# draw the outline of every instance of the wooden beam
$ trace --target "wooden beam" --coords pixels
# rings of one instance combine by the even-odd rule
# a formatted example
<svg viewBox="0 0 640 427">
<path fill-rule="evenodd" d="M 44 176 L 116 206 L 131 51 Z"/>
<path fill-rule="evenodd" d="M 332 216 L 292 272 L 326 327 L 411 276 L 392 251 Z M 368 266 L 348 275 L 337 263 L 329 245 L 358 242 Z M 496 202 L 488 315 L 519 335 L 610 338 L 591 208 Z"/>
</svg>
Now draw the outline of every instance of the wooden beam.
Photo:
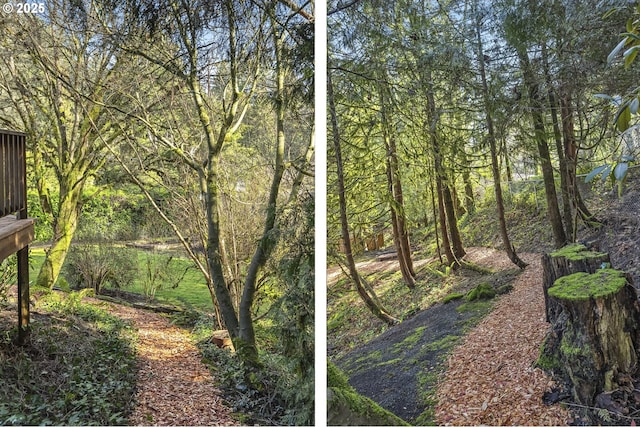
<svg viewBox="0 0 640 427">
<path fill-rule="evenodd" d="M 4 260 L 10 255 L 26 247 L 34 238 L 34 219 L 22 219 L 18 220 L 15 216 L 8 216 L 0 218 L 0 261 Z"/>
</svg>

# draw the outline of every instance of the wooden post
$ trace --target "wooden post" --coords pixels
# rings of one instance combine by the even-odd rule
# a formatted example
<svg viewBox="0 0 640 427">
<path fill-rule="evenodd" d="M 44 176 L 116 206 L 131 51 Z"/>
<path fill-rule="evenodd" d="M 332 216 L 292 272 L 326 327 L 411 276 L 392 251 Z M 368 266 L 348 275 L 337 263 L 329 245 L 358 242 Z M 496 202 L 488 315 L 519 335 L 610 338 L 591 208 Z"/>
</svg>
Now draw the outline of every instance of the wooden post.
<svg viewBox="0 0 640 427">
<path fill-rule="evenodd" d="M 19 330 L 18 339 L 20 342 L 24 342 L 28 336 L 29 332 L 30 315 L 29 304 L 29 282 L 28 247 L 25 247 L 17 252 L 18 282 L 18 324 Z"/>
<path fill-rule="evenodd" d="M 29 280 L 28 245 L 17 251 L 18 296 L 18 341 L 24 344 L 29 334 L 30 312 L 29 305 L 30 301 L 29 284 Z M 25 137 L 22 135 L 20 149 L 16 150 L 18 155 L 18 174 L 16 178 L 19 190 L 18 194 L 20 205 L 20 209 L 17 214 L 17 220 L 28 220 L 27 201 L 26 162 L 26 144 Z"/>
</svg>

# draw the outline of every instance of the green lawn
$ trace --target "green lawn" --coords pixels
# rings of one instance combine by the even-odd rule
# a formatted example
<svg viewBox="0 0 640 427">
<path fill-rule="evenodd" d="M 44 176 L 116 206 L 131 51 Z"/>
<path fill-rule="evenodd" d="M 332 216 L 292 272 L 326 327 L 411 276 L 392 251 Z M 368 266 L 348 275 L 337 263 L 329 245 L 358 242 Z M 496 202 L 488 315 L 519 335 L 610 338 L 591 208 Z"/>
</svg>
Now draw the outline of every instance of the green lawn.
<svg viewBox="0 0 640 427">
<path fill-rule="evenodd" d="M 193 267 L 191 261 L 185 258 L 179 258 L 174 256 L 169 265 L 170 270 L 180 273 L 188 268 L 184 278 L 177 287 L 163 286 L 156 294 L 156 299 L 160 302 L 186 307 L 190 306 L 201 311 L 213 312 L 213 307 L 209 290 L 201 273 Z M 163 262 L 170 256 L 142 250 L 136 250 L 139 268 L 138 275 L 132 285 L 123 290 L 144 295 L 143 277 L 146 273 L 147 257 L 156 262 Z M 44 260 L 45 253 L 43 248 L 30 248 L 30 273 L 31 281 L 34 280 Z"/>
</svg>

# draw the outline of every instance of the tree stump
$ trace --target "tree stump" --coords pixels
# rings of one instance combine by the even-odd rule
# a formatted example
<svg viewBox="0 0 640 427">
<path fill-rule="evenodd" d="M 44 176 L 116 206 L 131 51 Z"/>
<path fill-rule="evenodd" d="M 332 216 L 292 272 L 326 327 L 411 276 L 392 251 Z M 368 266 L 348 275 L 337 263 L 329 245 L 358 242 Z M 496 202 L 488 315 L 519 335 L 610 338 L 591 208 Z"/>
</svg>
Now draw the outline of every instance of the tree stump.
<svg viewBox="0 0 640 427">
<path fill-rule="evenodd" d="M 570 379 L 574 399 L 581 404 L 592 406 L 599 394 L 612 391 L 629 382 L 629 378 L 636 373 L 638 359 L 637 352 L 640 334 L 640 311 L 638 306 L 636 289 L 631 285 L 631 278 L 623 272 L 609 268 L 603 268 L 593 273 L 581 272 L 558 278 L 548 290 L 549 300 L 561 310 L 554 312 L 552 328 L 545 341 L 538 365 L 549 367 L 566 375 Z"/>
<path fill-rule="evenodd" d="M 544 254 L 542 258 L 543 274 L 543 289 L 545 301 L 546 317 L 547 322 L 554 324 L 562 308 L 554 300 L 550 300 L 548 294 L 548 290 L 558 278 L 578 272 L 594 273 L 601 268 L 610 266 L 610 261 L 608 253 L 593 252 L 586 249 L 586 247 L 580 244 L 573 244 L 564 247 L 557 251 L 548 254 Z"/>
</svg>

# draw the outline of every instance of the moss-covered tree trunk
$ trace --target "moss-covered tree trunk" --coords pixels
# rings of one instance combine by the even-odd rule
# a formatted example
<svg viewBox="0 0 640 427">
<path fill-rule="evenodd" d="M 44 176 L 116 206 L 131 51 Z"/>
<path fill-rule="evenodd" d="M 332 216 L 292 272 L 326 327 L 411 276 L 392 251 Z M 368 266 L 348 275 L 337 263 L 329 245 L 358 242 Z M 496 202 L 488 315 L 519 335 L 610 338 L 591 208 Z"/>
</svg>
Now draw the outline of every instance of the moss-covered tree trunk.
<svg viewBox="0 0 640 427">
<path fill-rule="evenodd" d="M 543 272 L 543 290 L 545 299 L 546 315 L 547 322 L 554 323 L 562 309 L 557 301 L 548 297 L 548 291 L 554 284 L 558 278 L 579 272 L 593 273 L 602 268 L 610 265 L 609 254 L 589 251 L 582 244 L 572 244 L 549 254 L 544 254 L 542 258 Z"/>
<path fill-rule="evenodd" d="M 559 278 L 549 290 L 549 298 L 556 301 L 562 308 L 545 343 L 542 355 L 546 362 L 568 378 L 572 386 L 573 397 L 579 403 L 590 406 L 597 402 L 597 397 L 603 393 L 608 393 L 625 386 L 636 372 L 638 359 L 636 350 L 638 346 L 640 333 L 640 316 L 635 288 L 631 285 L 629 277 L 619 270 L 604 268 L 592 273 L 580 272 Z"/>
<path fill-rule="evenodd" d="M 51 247 L 47 253 L 36 280 L 36 286 L 47 288 L 53 287 L 59 275 L 71 245 L 78 223 L 81 207 L 81 195 L 84 181 L 79 182 L 81 183 L 70 189 L 64 188 L 69 186 L 61 185 L 61 192 L 57 215 L 54 226 L 54 237 Z"/>
</svg>

